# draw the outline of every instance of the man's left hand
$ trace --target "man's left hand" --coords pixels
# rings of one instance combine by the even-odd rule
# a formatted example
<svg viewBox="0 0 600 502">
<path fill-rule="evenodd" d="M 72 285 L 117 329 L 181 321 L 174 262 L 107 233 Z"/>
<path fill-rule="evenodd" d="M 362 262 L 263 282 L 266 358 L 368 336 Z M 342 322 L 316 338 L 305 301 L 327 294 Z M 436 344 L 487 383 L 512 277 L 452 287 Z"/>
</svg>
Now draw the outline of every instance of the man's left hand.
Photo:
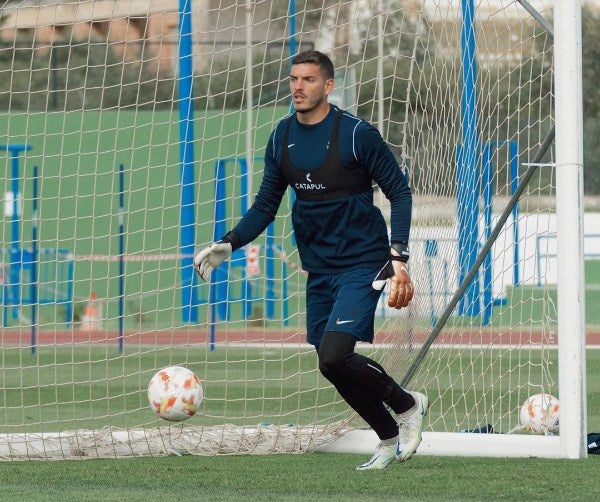
<svg viewBox="0 0 600 502">
<path fill-rule="evenodd" d="M 392 308 L 399 309 L 408 306 L 409 302 L 412 300 L 414 292 L 414 287 L 408 272 L 407 264 L 404 262 L 393 260 L 392 264 L 394 268 L 394 274 L 390 279 L 390 290 L 388 298 L 388 306 Z"/>
</svg>

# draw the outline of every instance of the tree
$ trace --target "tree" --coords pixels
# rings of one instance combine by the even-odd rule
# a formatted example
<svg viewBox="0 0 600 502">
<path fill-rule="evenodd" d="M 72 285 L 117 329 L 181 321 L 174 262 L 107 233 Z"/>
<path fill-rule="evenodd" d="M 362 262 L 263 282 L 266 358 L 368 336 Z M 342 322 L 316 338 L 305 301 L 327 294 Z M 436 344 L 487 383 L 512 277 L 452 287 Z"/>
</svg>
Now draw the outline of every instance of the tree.
<svg viewBox="0 0 600 502">
<path fill-rule="evenodd" d="M 598 83 L 600 79 L 600 40 L 598 36 L 600 29 L 600 15 L 589 8 L 583 8 L 582 17 L 582 58 L 583 66 L 582 77 L 584 136 L 584 189 L 586 194 L 600 195 L 600 146 L 598 140 L 600 132 L 600 87 Z"/>
<path fill-rule="evenodd" d="M 0 48 L 0 110 L 23 111 L 44 110 L 48 111 L 121 108 L 155 109 L 172 107 L 175 85 L 175 78 L 159 75 L 143 61 L 125 62 L 105 43 L 69 43 L 38 47 L 30 40 L 21 40 Z"/>
</svg>

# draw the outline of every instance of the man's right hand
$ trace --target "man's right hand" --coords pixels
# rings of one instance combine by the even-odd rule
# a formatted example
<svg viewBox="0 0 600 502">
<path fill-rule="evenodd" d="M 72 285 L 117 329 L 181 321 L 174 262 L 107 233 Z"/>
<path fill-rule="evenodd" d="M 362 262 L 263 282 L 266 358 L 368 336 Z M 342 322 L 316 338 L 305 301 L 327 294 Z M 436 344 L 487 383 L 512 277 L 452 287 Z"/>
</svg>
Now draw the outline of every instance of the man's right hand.
<svg viewBox="0 0 600 502">
<path fill-rule="evenodd" d="M 194 265 L 199 275 L 205 282 L 209 282 L 212 271 L 220 265 L 224 261 L 230 258 L 232 251 L 232 244 L 229 242 L 221 240 L 213 243 L 209 246 L 201 250 L 194 258 Z"/>
</svg>

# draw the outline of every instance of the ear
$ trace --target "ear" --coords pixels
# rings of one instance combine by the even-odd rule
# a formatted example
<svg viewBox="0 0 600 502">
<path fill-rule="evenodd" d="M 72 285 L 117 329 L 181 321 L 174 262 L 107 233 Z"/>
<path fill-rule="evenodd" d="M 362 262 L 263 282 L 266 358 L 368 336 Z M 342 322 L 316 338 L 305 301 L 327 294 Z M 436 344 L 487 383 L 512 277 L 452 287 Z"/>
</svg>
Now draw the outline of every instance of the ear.
<svg viewBox="0 0 600 502">
<path fill-rule="evenodd" d="M 325 85 L 325 94 L 327 95 L 333 90 L 334 86 L 334 79 L 327 79 Z"/>
</svg>

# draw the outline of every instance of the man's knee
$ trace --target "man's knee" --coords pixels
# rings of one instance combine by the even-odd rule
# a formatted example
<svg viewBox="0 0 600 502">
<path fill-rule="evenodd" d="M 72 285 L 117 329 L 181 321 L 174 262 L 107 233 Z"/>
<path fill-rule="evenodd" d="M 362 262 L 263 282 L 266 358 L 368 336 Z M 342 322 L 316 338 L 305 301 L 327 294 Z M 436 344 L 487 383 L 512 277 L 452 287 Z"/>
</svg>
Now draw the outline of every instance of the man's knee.
<svg viewBox="0 0 600 502">
<path fill-rule="evenodd" d="M 354 354 L 355 339 L 350 335 L 345 333 L 329 332 L 324 337 L 321 344 L 317 350 L 319 362 L 319 369 L 324 376 L 335 374 L 343 374 L 347 368 L 348 358 Z"/>
<path fill-rule="evenodd" d="M 327 353 L 323 355 L 319 352 L 319 369 L 323 375 L 327 377 L 328 375 L 342 373 L 345 365 L 345 360 L 347 356 L 333 353 Z"/>
</svg>

